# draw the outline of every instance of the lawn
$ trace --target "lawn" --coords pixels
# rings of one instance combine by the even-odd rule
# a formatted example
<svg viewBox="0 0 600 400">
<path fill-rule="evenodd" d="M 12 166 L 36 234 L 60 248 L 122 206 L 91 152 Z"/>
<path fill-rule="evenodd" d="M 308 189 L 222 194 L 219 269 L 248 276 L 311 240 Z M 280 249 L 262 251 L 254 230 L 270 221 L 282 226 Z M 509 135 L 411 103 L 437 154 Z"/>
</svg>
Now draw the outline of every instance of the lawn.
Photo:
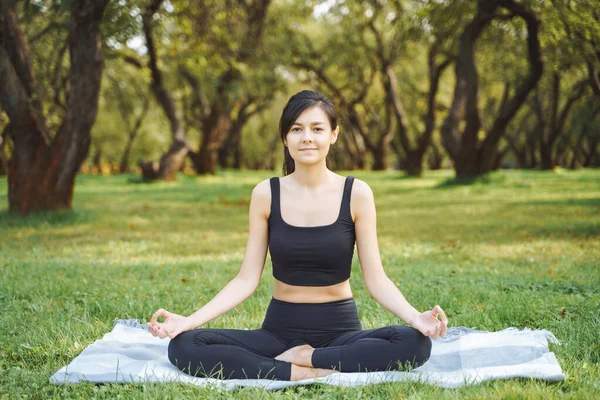
<svg viewBox="0 0 600 400">
<path fill-rule="evenodd" d="M 247 211 L 253 185 L 275 173 L 224 171 L 213 177 L 180 176 L 176 183 L 140 184 L 135 176 L 78 176 L 73 212 L 22 217 L 7 213 L 7 180 L 0 179 L 0 398 L 79 398 L 83 397 L 126 398 L 383 398 L 592 398 L 600 396 L 600 170 L 552 171 L 502 171 L 468 184 L 454 182 L 451 171 L 428 172 L 420 179 L 411 179 L 397 172 L 351 172 L 372 187 L 377 205 L 379 242 L 384 268 L 409 301 L 421 311 L 440 303 L 450 319 L 450 326 L 465 326 L 494 331 L 508 327 L 550 329 L 563 344 L 551 345 L 567 378 L 557 383 L 526 379 L 495 381 L 456 390 L 446 390 L 415 383 L 378 384 L 353 389 L 316 385 L 269 392 L 256 389 L 240 389 L 230 392 L 179 385 L 100 385 L 50 386 L 48 378 L 111 328 L 115 318 L 136 318 L 146 321 L 159 306 L 185 315 L 204 305 L 236 274 L 241 263 L 247 236 Z M 237 308 L 204 326 L 219 328 L 259 328 L 274 286 L 269 258 L 258 291 Z M 398 319 L 378 305 L 366 291 L 355 252 L 351 282 L 364 329 L 400 323 Z"/>
</svg>

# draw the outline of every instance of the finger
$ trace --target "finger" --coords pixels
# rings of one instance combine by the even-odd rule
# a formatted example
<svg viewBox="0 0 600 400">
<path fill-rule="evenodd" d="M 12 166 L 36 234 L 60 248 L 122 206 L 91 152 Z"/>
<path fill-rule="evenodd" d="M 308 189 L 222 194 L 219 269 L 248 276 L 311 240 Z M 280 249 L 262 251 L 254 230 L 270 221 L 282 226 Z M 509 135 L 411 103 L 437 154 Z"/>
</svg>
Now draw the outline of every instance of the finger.
<svg viewBox="0 0 600 400">
<path fill-rule="evenodd" d="M 160 309 L 154 313 L 151 319 L 151 323 L 155 326 L 158 322 L 158 318 L 161 317 L 159 316 L 168 317 L 169 312 L 165 310 L 161 308 L 162 309 Z"/>
<path fill-rule="evenodd" d="M 160 332 L 155 326 L 151 326 L 149 329 L 149 330 L 154 337 L 160 337 Z"/>
<path fill-rule="evenodd" d="M 159 331 L 157 327 L 158 326 L 152 326 L 152 331 L 155 336 L 158 336 L 159 335 Z"/>
<path fill-rule="evenodd" d="M 447 328 L 448 324 L 448 320 L 446 318 L 446 320 L 442 322 L 442 327 L 440 335 L 442 336 L 446 336 Z"/>
<path fill-rule="evenodd" d="M 447 328 L 449 323 L 448 319 L 444 311 L 440 308 L 440 315 L 442 324 L 442 328 L 441 335 L 444 336 L 446 335 Z"/>
<path fill-rule="evenodd" d="M 166 338 L 167 336 L 167 335 L 162 326 L 159 326 L 156 328 L 158 336 L 162 339 Z"/>
<path fill-rule="evenodd" d="M 433 340 L 437 340 L 438 336 L 438 328 L 437 326 L 435 327 L 430 329 L 428 333 L 430 333 L 427 335 L 433 339 Z"/>
<path fill-rule="evenodd" d="M 154 330 L 153 324 L 149 323 L 146 325 L 148 326 L 148 330 L 153 336 L 157 336 Z"/>
<path fill-rule="evenodd" d="M 440 316 L 441 321 L 446 323 L 447 326 L 448 321 L 447 317 L 445 313 L 442 308 L 438 305 L 436 305 L 437 310 Z"/>
<path fill-rule="evenodd" d="M 434 333 L 435 339 L 437 339 L 441 333 L 442 329 L 443 329 L 443 325 L 442 323 L 438 321 L 436 324 L 435 329 L 434 327 L 435 331 Z"/>
</svg>

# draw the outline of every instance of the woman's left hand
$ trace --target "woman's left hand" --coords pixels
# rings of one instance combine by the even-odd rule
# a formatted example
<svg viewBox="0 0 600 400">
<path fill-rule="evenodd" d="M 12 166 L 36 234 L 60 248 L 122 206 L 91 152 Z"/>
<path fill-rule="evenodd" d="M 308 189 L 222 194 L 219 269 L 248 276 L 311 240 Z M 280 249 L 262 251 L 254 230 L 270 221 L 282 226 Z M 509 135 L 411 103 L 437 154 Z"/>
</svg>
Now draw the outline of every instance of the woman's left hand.
<svg viewBox="0 0 600 400">
<path fill-rule="evenodd" d="M 429 336 L 436 341 L 440 335 L 445 337 L 448 323 L 448 320 L 444 312 L 440 306 L 436 305 L 432 310 L 421 313 L 412 321 L 411 325 L 425 336 Z M 441 321 L 437 319 L 439 314 Z"/>
</svg>

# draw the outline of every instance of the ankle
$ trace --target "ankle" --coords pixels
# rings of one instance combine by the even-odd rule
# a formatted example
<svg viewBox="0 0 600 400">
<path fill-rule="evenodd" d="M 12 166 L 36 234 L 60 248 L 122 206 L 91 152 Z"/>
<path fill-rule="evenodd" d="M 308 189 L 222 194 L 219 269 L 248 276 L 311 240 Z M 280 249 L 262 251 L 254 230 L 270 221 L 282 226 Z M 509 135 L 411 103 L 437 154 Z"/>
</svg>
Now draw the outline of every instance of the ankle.
<svg viewBox="0 0 600 400">
<path fill-rule="evenodd" d="M 301 365 L 308 367 L 313 367 L 312 360 L 312 356 L 315 350 L 312 346 L 308 345 L 300 350 L 300 359 L 302 360 L 302 364 Z"/>
<path fill-rule="evenodd" d="M 290 381 L 296 381 L 313 378 L 326 376 L 334 372 L 333 370 L 324 369 L 307 367 L 294 364 L 292 364 L 291 372 Z"/>
</svg>

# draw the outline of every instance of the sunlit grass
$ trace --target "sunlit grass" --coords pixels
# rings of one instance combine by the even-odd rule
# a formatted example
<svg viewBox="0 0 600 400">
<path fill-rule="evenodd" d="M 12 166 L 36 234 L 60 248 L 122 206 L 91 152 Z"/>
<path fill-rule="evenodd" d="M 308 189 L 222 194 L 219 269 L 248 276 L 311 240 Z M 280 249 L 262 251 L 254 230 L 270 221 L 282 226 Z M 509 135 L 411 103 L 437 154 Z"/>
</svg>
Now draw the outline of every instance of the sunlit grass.
<svg viewBox="0 0 600 400">
<path fill-rule="evenodd" d="M 179 385 L 84 385 L 57 387 L 47 384 L 50 376 L 110 329 L 115 318 L 137 318 L 145 321 L 158 306 L 182 313 L 190 313 L 211 299 L 238 271 L 246 244 L 248 203 L 253 186 L 274 173 L 224 171 L 213 177 L 180 176 L 178 182 L 143 184 L 134 176 L 79 176 L 76 189 L 74 211 L 56 214 L 44 213 L 22 217 L 7 213 L 6 178 L 0 180 L 0 396 L 36 398 L 58 397 L 140 397 L 253 398 L 257 397 L 342 398 L 480 398 L 484 397 L 535 398 L 561 397 L 590 398 L 600 396 L 600 347 L 598 339 L 600 316 L 600 170 L 560 171 L 501 171 L 467 184 L 453 180 L 451 171 L 427 172 L 422 179 L 410 179 L 396 172 L 352 172 L 372 186 L 377 203 L 379 242 L 385 270 L 418 310 L 442 304 L 452 324 L 497 331 L 508 326 L 551 329 L 563 344 L 552 346 L 567 377 L 566 382 L 553 383 L 523 379 L 491 382 L 457 390 L 443 390 L 414 383 L 382 384 L 359 388 L 312 386 L 265 393 L 255 388 L 224 392 Z M 258 291 L 238 308 L 210 323 L 208 327 L 259 328 L 274 285 L 269 259 Z M 399 322 L 372 299 L 364 286 L 356 255 L 351 282 L 365 329 Z"/>
</svg>

